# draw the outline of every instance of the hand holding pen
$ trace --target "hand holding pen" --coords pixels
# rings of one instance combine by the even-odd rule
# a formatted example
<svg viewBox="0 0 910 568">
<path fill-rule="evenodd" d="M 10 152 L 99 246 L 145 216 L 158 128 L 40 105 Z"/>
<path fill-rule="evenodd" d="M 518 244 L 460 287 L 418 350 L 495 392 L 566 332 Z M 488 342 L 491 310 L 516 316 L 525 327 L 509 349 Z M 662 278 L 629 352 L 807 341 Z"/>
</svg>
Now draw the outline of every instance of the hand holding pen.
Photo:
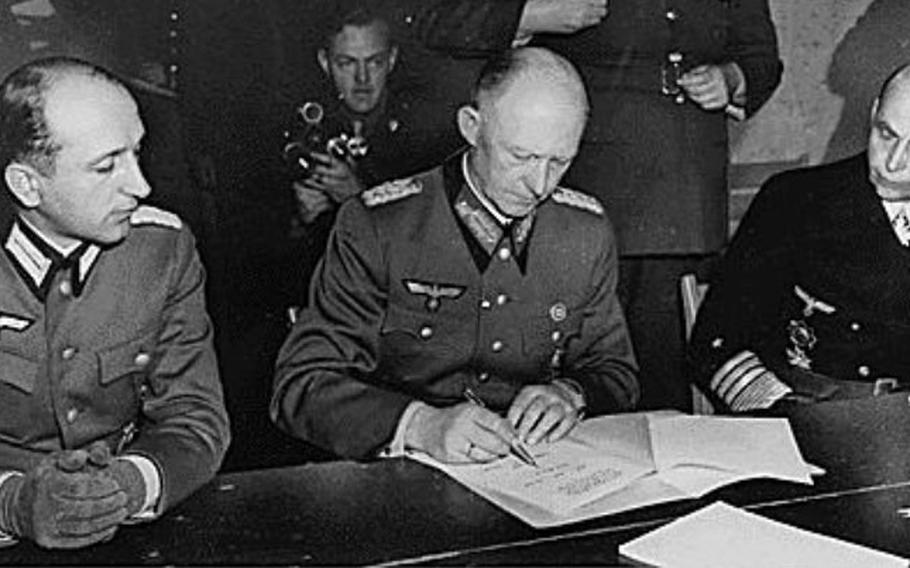
<svg viewBox="0 0 910 568">
<path fill-rule="evenodd" d="M 536 460 L 530 452 L 522 443 L 517 434 L 510 439 L 510 453 L 522 462 L 533 467 L 538 467 Z M 465 398 L 470 402 L 481 408 L 486 408 L 484 402 L 470 389 L 466 389 L 464 393 Z"/>
</svg>

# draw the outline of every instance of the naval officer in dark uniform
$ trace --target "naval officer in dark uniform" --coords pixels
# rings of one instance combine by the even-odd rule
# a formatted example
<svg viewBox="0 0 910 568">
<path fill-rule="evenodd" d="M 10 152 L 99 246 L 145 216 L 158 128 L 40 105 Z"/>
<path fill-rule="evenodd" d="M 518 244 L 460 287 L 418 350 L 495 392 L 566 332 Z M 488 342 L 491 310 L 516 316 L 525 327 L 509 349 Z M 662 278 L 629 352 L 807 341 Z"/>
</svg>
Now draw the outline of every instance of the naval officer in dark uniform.
<svg viewBox="0 0 910 568">
<path fill-rule="evenodd" d="M 885 85 L 873 108 L 867 153 L 831 164 L 789 172 L 773 177 L 763 186 L 742 222 L 698 315 L 690 348 L 698 383 L 726 411 L 747 411 L 769 408 L 780 401 L 805 402 L 876 395 L 910 387 L 910 252 L 910 238 L 910 67 L 903 67 Z"/>
<path fill-rule="evenodd" d="M 342 207 L 323 261 L 313 279 L 309 305 L 279 354 L 271 413 L 282 429 L 345 457 L 364 459 L 419 450 L 445 462 L 485 461 L 506 454 L 516 438 L 532 444 L 563 437 L 583 415 L 632 409 L 638 398 L 635 359 L 615 290 L 617 275 L 616 245 L 601 205 L 593 198 L 557 185 L 575 155 L 587 115 L 587 100 L 580 77 L 567 61 L 547 50 L 526 48 L 507 52 L 486 66 L 477 83 L 474 103 L 458 110 L 458 126 L 471 149 L 440 167 L 412 178 L 375 187 Z"/>
<path fill-rule="evenodd" d="M 47 548 L 76 548 L 109 539 L 122 523 L 152 519 L 184 498 L 215 475 L 230 438 L 212 339 L 212 328 L 203 303 L 204 273 L 190 232 L 175 215 L 139 204 L 151 191 L 138 166 L 139 147 L 145 132 L 134 101 L 124 84 L 101 69 L 74 59 L 54 58 L 32 62 L 12 72 L 0 87 L 0 158 L 8 191 L 0 208 L 0 257 L 0 539 L 28 538 Z"/>
</svg>

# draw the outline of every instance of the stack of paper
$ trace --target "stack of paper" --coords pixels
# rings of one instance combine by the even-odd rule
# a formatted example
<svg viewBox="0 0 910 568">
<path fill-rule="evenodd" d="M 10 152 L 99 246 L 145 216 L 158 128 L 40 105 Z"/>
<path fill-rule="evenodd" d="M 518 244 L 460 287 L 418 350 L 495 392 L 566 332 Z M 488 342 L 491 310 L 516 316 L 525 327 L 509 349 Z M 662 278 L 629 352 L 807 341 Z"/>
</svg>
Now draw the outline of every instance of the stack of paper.
<svg viewBox="0 0 910 568">
<path fill-rule="evenodd" d="M 626 557 L 654 566 L 671 566 L 675 568 L 745 568 L 792 567 L 806 568 L 907 567 L 908 561 L 889 554 L 800 529 L 718 502 L 677 520 L 619 547 L 619 552 Z"/>
<path fill-rule="evenodd" d="M 472 465 L 446 465 L 419 453 L 411 457 L 441 470 L 479 494 L 535 527 L 554 526 L 666 501 L 700 496 L 723 485 L 750 478 L 766 477 L 811 484 L 811 473 L 817 472 L 802 459 L 787 420 L 682 415 L 674 412 L 615 415 L 586 420 L 567 437 L 554 444 L 543 444 L 530 448 L 540 467 L 527 466 L 511 456 L 490 464 Z"/>
</svg>

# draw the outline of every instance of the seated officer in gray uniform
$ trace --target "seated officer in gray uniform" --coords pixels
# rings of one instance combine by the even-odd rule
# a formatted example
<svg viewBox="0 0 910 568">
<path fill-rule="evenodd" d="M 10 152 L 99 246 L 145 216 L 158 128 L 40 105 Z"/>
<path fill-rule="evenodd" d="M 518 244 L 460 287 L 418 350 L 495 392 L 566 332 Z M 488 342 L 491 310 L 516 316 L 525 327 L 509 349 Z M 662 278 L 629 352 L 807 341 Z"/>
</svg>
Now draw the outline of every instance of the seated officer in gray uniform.
<svg viewBox="0 0 910 568">
<path fill-rule="evenodd" d="M 12 72 L 0 86 L 0 159 L 7 188 L 0 211 L 3 250 L 0 254 L 0 538 L 7 542 L 26 537 L 45 547 L 76 548 L 111 538 L 120 524 L 154 518 L 214 476 L 228 443 L 229 432 L 212 340 L 212 329 L 203 303 L 204 274 L 189 230 L 171 213 L 139 205 L 150 191 L 137 163 L 140 144 L 145 132 L 134 101 L 123 84 L 100 68 L 69 58 L 50 58 L 29 63 Z"/>
<path fill-rule="evenodd" d="M 785 409 L 794 403 L 869 396 L 908 388 L 910 381 L 910 235 L 910 97 L 910 66 L 893 73 L 873 106 L 867 152 L 836 163 L 776 175 L 763 186 L 741 224 L 700 311 L 690 347 L 698 382 L 724 410 Z"/>
<path fill-rule="evenodd" d="M 427 173 L 376 187 L 342 206 L 323 260 L 312 281 L 309 307 L 303 312 L 279 354 L 271 410 L 273 420 L 286 431 L 347 458 L 364 459 L 418 450 L 446 462 L 485 462 L 507 454 L 516 439 L 532 445 L 566 435 L 583 415 L 629 410 L 638 399 L 637 368 L 623 315 L 615 294 L 617 275 L 616 244 L 602 208 L 595 199 L 557 185 L 576 153 L 587 114 L 587 98 L 579 75 L 565 59 L 539 47 L 508 51 L 485 66 L 476 85 L 474 103 L 458 110 L 458 125 L 470 149 Z"/>
</svg>

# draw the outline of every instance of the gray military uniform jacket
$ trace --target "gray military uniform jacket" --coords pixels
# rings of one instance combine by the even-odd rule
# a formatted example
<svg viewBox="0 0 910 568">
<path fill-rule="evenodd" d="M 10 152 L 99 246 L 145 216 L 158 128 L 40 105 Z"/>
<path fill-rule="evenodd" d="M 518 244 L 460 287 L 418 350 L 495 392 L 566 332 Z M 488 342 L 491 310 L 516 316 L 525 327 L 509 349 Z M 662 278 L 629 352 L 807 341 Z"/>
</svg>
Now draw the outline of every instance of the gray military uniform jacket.
<svg viewBox="0 0 910 568">
<path fill-rule="evenodd" d="M 4 226 L 3 252 L 0 256 L 0 470 L 30 470 L 47 452 L 82 447 L 96 440 L 106 440 L 114 451 L 141 455 L 151 460 L 161 475 L 161 491 L 157 511 L 162 512 L 214 476 L 229 442 L 229 429 L 212 340 L 212 328 L 203 303 L 204 273 L 190 233 L 174 215 L 148 208 L 133 217 L 136 224 L 123 242 L 107 247 L 84 245 L 65 260 L 21 221 L 8 220 Z"/>
<path fill-rule="evenodd" d="M 311 284 L 310 305 L 291 332 L 279 355 L 271 411 L 273 419 L 286 431 L 342 455 L 355 458 L 373 457 L 391 440 L 403 411 L 414 399 L 442 407 L 464 401 L 465 388 L 475 391 L 492 409 L 505 410 L 522 387 L 559 377 L 572 379 L 582 387 L 589 412 L 600 413 L 632 408 L 637 399 L 636 366 L 623 315 L 614 291 L 617 277 L 616 246 L 600 205 L 592 198 L 561 188 L 513 232 L 498 233 L 484 221 L 461 179 L 458 158 L 444 166 L 408 180 L 378 186 L 342 207 L 324 259 Z"/>
</svg>

